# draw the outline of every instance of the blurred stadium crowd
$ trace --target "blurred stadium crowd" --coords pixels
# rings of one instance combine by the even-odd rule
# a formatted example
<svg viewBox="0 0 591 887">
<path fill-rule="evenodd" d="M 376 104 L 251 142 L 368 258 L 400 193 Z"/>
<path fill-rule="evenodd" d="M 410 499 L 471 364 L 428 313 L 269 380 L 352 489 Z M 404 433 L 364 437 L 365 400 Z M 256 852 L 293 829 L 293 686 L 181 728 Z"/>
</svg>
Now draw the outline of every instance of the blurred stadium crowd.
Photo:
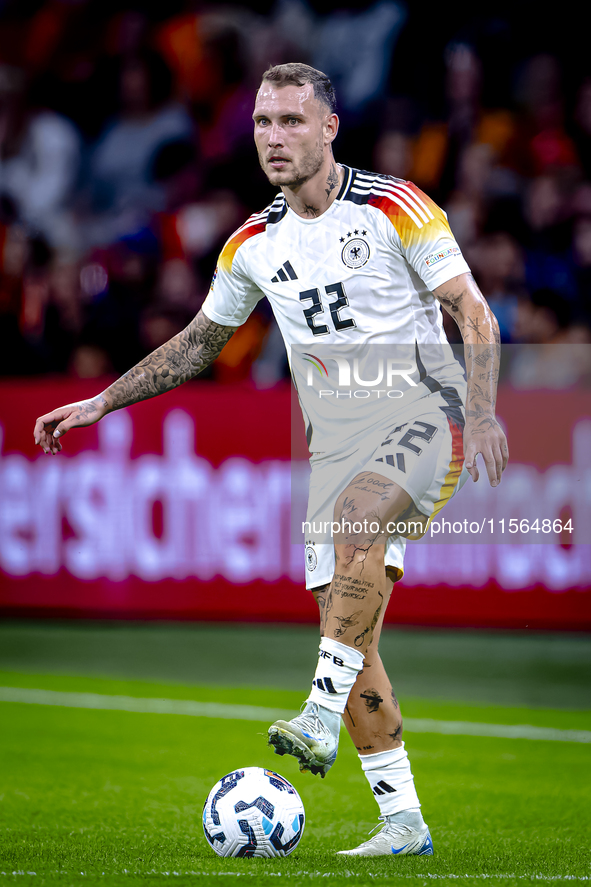
<svg viewBox="0 0 591 887">
<path fill-rule="evenodd" d="M 591 75 L 582 26 L 538 25 L 533 3 L 499 4 L 464 21 L 429 3 L 277 0 L 239 5 L 170 0 L 166 3 L 105 0 L 0 0 L 0 375 L 13 376 L 55 372 L 86 378 L 122 372 L 189 322 L 206 295 L 219 251 L 229 233 L 273 198 L 273 191 L 260 171 L 252 141 L 253 93 L 266 66 L 292 60 L 305 61 L 329 73 L 336 87 L 342 126 L 335 157 L 348 164 L 413 180 L 447 210 L 451 225 L 484 293 L 498 316 L 504 343 L 591 344 Z M 221 381 L 252 377 L 257 385 L 268 386 L 287 374 L 283 348 L 265 302 L 235 335 L 210 373 Z M 566 384 L 591 374 L 585 358 L 552 366 Z M 448 334 L 459 341 L 452 321 Z"/>
</svg>

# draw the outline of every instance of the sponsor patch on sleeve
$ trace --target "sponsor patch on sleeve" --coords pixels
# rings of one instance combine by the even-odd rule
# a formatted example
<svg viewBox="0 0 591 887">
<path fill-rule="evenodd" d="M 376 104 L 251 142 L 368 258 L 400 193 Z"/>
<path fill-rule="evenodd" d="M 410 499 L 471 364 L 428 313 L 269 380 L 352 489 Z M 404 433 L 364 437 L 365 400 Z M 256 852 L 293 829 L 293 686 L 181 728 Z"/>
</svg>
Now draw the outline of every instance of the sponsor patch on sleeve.
<svg viewBox="0 0 591 887">
<path fill-rule="evenodd" d="M 460 255 L 461 251 L 456 245 L 433 253 L 426 257 L 424 261 L 427 266 L 430 267 L 443 260 L 451 256 Z"/>
</svg>

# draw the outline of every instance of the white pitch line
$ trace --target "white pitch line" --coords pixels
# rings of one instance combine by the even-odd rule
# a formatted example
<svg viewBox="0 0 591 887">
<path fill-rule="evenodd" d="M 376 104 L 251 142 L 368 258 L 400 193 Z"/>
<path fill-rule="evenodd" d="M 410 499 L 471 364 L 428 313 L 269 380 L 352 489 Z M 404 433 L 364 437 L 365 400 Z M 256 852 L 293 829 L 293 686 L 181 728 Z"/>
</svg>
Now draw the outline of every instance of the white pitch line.
<svg viewBox="0 0 591 887">
<path fill-rule="evenodd" d="M 446 721 L 427 719 L 417 719 L 407 718 L 405 724 L 409 731 L 453 735 L 475 736 L 499 738 L 514 738 L 536 740 L 583 743 L 591 743 L 591 731 L 575 730 L 565 730 L 524 725 L 491 724 L 474 722 Z"/>
<path fill-rule="evenodd" d="M 281 717 L 291 718 L 295 713 L 279 709 L 235 704 L 227 704 L 176 699 L 135 697 L 6 687 L 0 687 L 0 702 L 6 702 L 100 710 L 113 710 L 139 713 L 162 714 L 255 721 L 274 721 Z M 591 731 L 573 730 L 564 730 L 526 725 L 514 725 L 407 718 L 404 725 L 409 732 L 501 738 L 584 743 L 591 743 Z"/>
<path fill-rule="evenodd" d="M 305 877 L 309 879 L 331 877 L 367 879 L 383 879 L 389 877 L 383 873 L 343 871 L 335 872 L 311 871 L 268 871 L 261 870 L 251 871 L 197 871 L 193 870 L 167 871 L 156 870 L 140 871 L 132 871 L 124 869 L 123 871 L 107 872 L 98 872 L 92 871 L 71 873 L 61 870 L 38 873 L 42 876 L 57 875 L 68 877 L 82 875 L 101 876 L 140 875 L 145 877 L 153 875 L 169 877 L 186 877 L 190 876 L 211 877 L 255 877 L 259 879 L 265 877 L 298 878 Z M 591 880 L 590 876 L 529 874 L 480 873 L 474 874 L 436 873 L 425 872 L 419 873 L 408 873 L 396 872 L 396 879 L 447 880 L 511 880 L 561 882 L 585 882 Z M 16 870 L 11 872 L 0 871 L 0 876 L 15 876 L 22 875 L 37 876 L 37 871 Z"/>
<path fill-rule="evenodd" d="M 0 687 L 0 702 L 8 702 L 89 709 L 112 710 L 140 713 L 169 714 L 211 718 L 218 718 L 259 721 L 274 720 L 284 716 L 293 717 L 294 713 L 283 710 L 246 705 L 199 702 L 191 700 L 156 698 L 146 698 L 123 696 L 4 687 Z"/>
</svg>

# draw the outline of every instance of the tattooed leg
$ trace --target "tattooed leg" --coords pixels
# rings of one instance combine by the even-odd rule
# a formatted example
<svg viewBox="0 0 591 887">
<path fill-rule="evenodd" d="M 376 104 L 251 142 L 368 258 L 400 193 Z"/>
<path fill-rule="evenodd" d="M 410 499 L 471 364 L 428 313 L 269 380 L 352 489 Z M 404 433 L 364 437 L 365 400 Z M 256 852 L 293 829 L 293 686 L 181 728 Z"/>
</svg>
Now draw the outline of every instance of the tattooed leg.
<svg viewBox="0 0 591 887">
<path fill-rule="evenodd" d="M 402 722 L 399 705 L 379 655 L 378 648 L 385 610 L 393 585 L 393 578 L 387 577 L 385 583 L 386 592 L 384 609 L 377 621 L 371 642 L 366 653 L 363 671 L 359 675 L 350 694 L 343 718 L 346 727 L 359 753 L 372 754 L 401 746 Z M 330 585 L 314 588 L 312 592 L 319 606 L 322 621 Z"/>
<path fill-rule="evenodd" d="M 378 474 L 371 472 L 362 472 L 345 489 L 336 503 L 334 519 L 341 524 L 343 532 L 335 538 L 335 574 L 324 599 L 323 616 L 323 634 L 365 653 L 370 645 L 377 625 L 383 613 L 389 594 L 384 562 L 387 534 L 384 530 L 389 520 L 394 520 L 407 510 L 412 501 L 409 495 L 397 484 Z"/>
<path fill-rule="evenodd" d="M 402 720 L 399 705 L 378 652 L 378 646 L 383 620 L 383 613 L 375 628 L 372 641 L 367 651 L 363 670 L 359 675 L 349 696 L 348 703 L 343 716 L 344 723 L 359 754 L 373 754 L 401 746 Z M 388 597 L 392 584 L 388 582 Z"/>
<path fill-rule="evenodd" d="M 402 719 L 399 705 L 377 650 L 369 667 L 367 662 L 351 691 L 343 717 L 345 725 L 359 753 L 371 754 L 399 747 L 401 743 L 402 731 Z"/>
</svg>

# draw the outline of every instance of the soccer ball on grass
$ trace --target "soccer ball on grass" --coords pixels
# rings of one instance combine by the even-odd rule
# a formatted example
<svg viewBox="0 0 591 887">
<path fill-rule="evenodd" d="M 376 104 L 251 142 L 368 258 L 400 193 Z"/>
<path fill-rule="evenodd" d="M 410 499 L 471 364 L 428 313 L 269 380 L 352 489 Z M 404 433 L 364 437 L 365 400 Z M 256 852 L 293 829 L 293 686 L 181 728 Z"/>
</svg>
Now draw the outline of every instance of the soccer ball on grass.
<svg viewBox="0 0 591 887">
<path fill-rule="evenodd" d="M 231 772 L 216 783 L 208 795 L 203 811 L 203 826 L 206 838 L 218 855 L 224 857 L 283 857 L 292 852 L 302 837 L 305 821 L 304 807 L 296 790 L 285 778 L 270 770 L 254 767 L 249 767 Z"/>
</svg>

